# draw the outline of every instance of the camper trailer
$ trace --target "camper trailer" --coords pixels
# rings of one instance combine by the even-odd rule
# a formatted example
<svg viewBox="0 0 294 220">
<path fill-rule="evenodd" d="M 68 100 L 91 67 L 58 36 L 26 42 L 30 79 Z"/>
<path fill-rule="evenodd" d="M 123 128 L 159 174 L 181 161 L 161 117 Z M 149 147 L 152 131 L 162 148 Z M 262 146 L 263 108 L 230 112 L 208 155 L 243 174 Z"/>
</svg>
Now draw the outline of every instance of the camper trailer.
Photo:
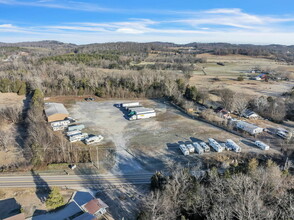
<svg viewBox="0 0 294 220">
<path fill-rule="evenodd" d="M 98 143 L 100 142 L 105 138 L 101 135 L 96 135 L 98 136 L 94 135 L 96 136 L 92 136 L 85 139 L 85 143 L 88 145 Z"/>
<path fill-rule="evenodd" d="M 235 152 L 241 152 L 241 147 L 234 142 L 233 140 L 229 139 L 227 139 L 226 143 L 225 143 L 227 148 L 230 150 L 234 151 Z"/>
<path fill-rule="evenodd" d="M 263 150 L 269 150 L 270 147 L 266 144 L 260 141 L 255 141 L 255 143 L 254 144 L 259 148 Z"/>
<path fill-rule="evenodd" d="M 212 138 L 209 138 L 208 141 L 209 141 L 209 145 L 217 152 L 222 152 L 224 150 L 222 146 Z"/>
<path fill-rule="evenodd" d="M 69 135 L 69 140 L 70 142 L 74 142 L 81 141 L 88 137 L 88 134 L 86 133 L 80 133 L 82 134 L 78 134 L 70 136 Z"/>
<path fill-rule="evenodd" d="M 195 150 L 192 144 L 187 144 L 186 147 L 189 151 L 189 153 L 194 153 Z"/>
<path fill-rule="evenodd" d="M 193 142 L 193 145 L 196 153 L 197 152 L 199 154 L 203 154 L 204 152 L 203 148 L 196 142 Z"/>
<path fill-rule="evenodd" d="M 204 152 L 209 152 L 210 151 L 210 147 L 204 142 L 200 142 L 199 144 L 204 150 Z"/>
<path fill-rule="evenodd" d="M 185 145 L 183 144 L 182 143 L 179 147 L 182 152 L 185 156 L 189 155 L 189 151 Z"/>
</svg>

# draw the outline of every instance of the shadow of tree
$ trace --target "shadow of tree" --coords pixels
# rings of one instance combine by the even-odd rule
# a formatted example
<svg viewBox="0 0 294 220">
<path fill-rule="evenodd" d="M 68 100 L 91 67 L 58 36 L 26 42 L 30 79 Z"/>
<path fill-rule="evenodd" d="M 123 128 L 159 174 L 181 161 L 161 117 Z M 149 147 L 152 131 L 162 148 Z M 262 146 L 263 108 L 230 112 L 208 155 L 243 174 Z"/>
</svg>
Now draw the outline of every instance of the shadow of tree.
<svg viewBox="0 0 294 220">
<path fill-rule="evenodd" d="M 36 186 L 36 194 L 38 198 L 39 198 L 42 203 L 44 203 L 48 197 L 49 193 L 50 195 L 51 190 L 49 186 L 45 180 L 37 173 L 32 169 L 31 172 L 34 182 Z"/>
</svg>

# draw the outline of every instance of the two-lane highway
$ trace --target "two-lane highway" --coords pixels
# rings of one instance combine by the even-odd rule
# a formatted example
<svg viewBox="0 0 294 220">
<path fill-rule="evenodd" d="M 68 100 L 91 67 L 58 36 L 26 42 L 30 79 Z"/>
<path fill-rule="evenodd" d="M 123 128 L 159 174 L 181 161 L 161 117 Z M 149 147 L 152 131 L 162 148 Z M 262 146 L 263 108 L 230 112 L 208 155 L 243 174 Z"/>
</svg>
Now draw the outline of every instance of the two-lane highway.
<svg viewBox="0 0 294 220">
<path fill-rule="evenodd" d="M 90 188 L 105 185 L 111 185 L 134 184 L 146 184 L 150 183 L 150 179 L 152 175 L 151 173 L 145 173 L 143 174 L 138 174 L 116 175 L 69 175 L 47 176 L 38 175 L 26 176 L 0 176 L 0 188 L 19 187 L 38 187 L 59 186 L 82 186 L 88 188 Z"/>
</svg>

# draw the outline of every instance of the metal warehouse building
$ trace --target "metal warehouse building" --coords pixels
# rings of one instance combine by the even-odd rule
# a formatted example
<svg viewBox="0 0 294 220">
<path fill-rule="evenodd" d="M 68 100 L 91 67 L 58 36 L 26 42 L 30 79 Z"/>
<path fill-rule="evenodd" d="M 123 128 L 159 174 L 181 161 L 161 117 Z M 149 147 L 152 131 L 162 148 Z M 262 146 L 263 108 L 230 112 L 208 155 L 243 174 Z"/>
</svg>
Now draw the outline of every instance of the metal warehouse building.
<svg viewBox="0 0 294 220">
<path fill-rule="evenodd" d="M 70 115 L 66 109 L 63 104 L 59 103 L 45 103 L 45 112 L 48 122 L 52 122 L 56 121 L 63 120 Z"/>
</svg>

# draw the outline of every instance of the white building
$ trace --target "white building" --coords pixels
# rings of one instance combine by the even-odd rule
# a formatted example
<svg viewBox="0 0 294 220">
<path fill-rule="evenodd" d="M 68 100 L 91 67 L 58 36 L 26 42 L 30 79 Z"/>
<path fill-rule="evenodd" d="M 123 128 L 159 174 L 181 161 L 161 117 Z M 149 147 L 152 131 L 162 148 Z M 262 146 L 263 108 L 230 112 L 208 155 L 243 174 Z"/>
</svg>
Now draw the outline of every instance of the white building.
<svg viewBox="0 0 294 220">
<path fill-rule="evenodd" d="M 246 121 L 238 121 L 237 120 L 236 125 L 237 128 L 245 131 L 252 135 L 258 134 L 263 132 L 264 129 L 253 124 L 245 122 Z"/>
</svg>

